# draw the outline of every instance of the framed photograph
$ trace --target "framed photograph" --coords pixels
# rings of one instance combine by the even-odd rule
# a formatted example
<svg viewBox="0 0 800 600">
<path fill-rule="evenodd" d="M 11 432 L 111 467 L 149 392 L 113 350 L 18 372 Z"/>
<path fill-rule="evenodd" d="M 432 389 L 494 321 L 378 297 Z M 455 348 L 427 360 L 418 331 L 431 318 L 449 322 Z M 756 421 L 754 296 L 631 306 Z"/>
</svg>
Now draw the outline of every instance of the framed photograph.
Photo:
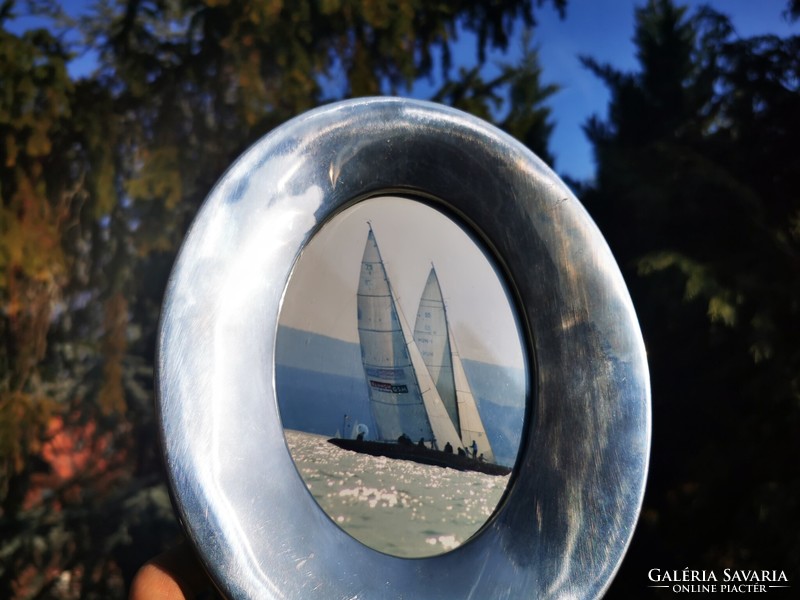
<svg viewBox="0 0 800 600">
<path fill-rule="evenodd" d="M 290 452 L 311 493 L 328 515 L 348 533 L 376 550 L 405 557 L 423 557 L 453 549 L 472 537 L 494 512 L 508 484 L 521 442 L 528 392 L 527 355 L 512 299 L 490 255 L 452 218 L 426 202 L 394 195 L 370 198 L 345 209 L 327 222 L 305 247 L 291 275 L 281 309 L 275 354 L 276 395 Z"/>
<path fill-rule="evenodd" d="M 334 597 L 443 598 L 518 596 L 596 598 L 604 592 L 622 559 L 638 516 L 646 477 L 650 437 L 650 391 L 644 347 L 628 292 L 604 239 L 569 189 L 529 150 L 495 128 L 459 111 L 428 103 L 392 98 L 371 98 L 333 104 L 297 117 L 256 143 L 226 173 L 203 205 L 177 259 L 165 301 L 159 340 L 158 401 L 165 460 L 179 517 L 214 582 L 231 598 L 330 598 Z"/>
</svg>

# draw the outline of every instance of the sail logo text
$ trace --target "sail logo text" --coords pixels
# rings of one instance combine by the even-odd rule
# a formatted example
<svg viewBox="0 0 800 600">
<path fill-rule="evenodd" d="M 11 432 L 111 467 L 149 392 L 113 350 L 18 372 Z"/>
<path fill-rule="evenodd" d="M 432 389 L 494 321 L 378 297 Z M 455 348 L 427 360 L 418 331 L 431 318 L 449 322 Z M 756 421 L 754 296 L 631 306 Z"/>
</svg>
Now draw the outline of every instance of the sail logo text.
<svg viewBox="0 0 800 600">
<path fill-rule="evenodd" d="M 407 385 L 395 385 L 383 382 L 372 380 L 369 381 L 371 387 L 379 391 L 388 393 L 403 394 L 408 393 L 408 389 Z"/>
<path fill-rule="evenodd" d="M 774 570 L 743 570 L 726 568 L 720 573 L 710 570 L 689 569 L 688 567 L 682 570 L 668 570 L 656 568 L 648 570 L 648 579 L 655 584 L 647 587 L 667 588 L 676 593 L 714 593 L 718 592 L 749 593 L 764 593 L 776 588 L 789 588 L 788 579 L 784 571 Z"/>
</svg>

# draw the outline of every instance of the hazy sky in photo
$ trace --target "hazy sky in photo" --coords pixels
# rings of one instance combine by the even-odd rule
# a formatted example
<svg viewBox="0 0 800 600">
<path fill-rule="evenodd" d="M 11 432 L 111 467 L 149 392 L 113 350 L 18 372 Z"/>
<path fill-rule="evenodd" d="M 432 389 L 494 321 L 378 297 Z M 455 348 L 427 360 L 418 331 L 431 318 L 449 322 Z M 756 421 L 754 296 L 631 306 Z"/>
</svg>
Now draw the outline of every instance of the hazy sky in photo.
<svg viewBox="0 0 800 600">
<path fill-rule="evenodd" d="M 280 316 L 280 324 L 352 342 L 358 344 L 356 297 L 363 250 L 371 223 L 392 286 L 409 328 L 413 330 L 418 304 L 432 264 L 436 269 L 448 313 L 448 319 L 462 358 L 520 368 L 524 365 L 518 328 L 504 289 L 492 266 L 481 250 L 460 227 L 442 213 L 421 202 L 400 198 L 383 197 L 368 200 L 351 207 L 328 222 L 305 248 L 290 279 Z"/>
</svg>

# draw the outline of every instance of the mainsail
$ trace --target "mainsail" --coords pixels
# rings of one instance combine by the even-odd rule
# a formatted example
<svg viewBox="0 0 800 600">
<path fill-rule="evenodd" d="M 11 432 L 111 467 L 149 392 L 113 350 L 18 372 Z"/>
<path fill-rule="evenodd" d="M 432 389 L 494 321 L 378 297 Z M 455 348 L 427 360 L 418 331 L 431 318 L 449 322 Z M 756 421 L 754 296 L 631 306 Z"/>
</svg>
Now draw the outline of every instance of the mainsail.
<svg viewBox="0 0 800 600">
<path fill-rule="evenodd" d="M 414 331 L 414 339 L 445 407 L 455 427 L 459 428 L 459 417 L 454 384 L 453 369 L 448 332 L 448 328 L 441 291 L 435 269 L 431 268 L 418 308 Z"/>
<path fill-rule="evenodd" d="M 444 407 L 405 322 L 400 315 L 371 226 L 363 254 L 357 295 L 358 327 L 362 359 L 368 387 L 371 411 L 376 425 L 378 440 L 396 441 L 404 434 L 415 441 L 422 439 L 434 447 L 443 448 L 448 442 L 454 447 L 461 447 L 461 441 Z"/>
<path fill-rule="evenodd" d="M 481 419 L 452 334 L 448 324 L 446 309 L 435 269 L 432 266 L 419 305 L 414 333 L 414 340 L 436 386 L 442 401 L 462 441 L 462 446 L 470 450 L 475 449 L 477 455 L 483 454 L 485 461 L 494 462 L 494 455 Z"/>
</svg>

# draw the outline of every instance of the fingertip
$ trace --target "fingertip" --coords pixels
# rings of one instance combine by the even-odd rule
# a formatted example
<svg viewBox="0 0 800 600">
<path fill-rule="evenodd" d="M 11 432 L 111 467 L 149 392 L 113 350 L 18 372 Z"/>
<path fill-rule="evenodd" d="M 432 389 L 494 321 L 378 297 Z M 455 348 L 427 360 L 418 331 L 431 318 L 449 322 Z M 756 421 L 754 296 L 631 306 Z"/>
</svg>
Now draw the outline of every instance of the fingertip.
<svg viewBox="0 0 800 600">
<path fill-rule="evenodd" d="M 186 597 L 176 579 L 169 573 L 165 571 L 155 563 L 151 561 L 144 565 L 135 576 L 130 589 L 129 600 L 186 600 Z"/>
</svg>

